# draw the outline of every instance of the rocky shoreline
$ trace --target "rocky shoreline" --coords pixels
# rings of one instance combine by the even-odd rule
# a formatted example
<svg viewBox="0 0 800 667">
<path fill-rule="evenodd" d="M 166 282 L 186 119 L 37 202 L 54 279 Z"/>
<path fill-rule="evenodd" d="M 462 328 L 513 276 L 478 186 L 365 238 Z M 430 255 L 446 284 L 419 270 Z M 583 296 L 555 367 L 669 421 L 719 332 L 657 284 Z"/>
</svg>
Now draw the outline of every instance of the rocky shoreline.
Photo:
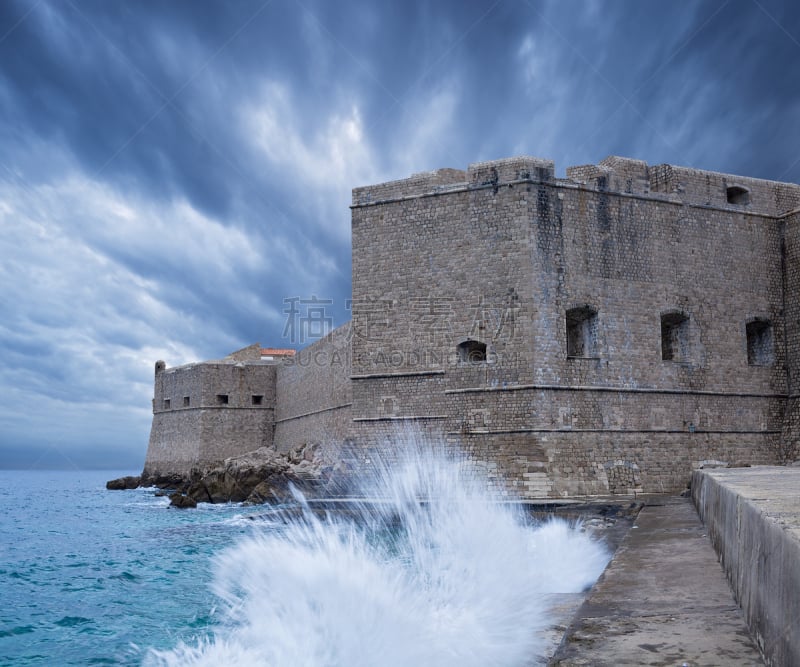
<svg viewBox="0 0 800 667">
<path fill-rule="evenodd" d="M 230 458 L 203 469 L 194 469 L 187 475 L 174 474 L 130 476 L 107 481 L 106 488 L 110 490 L 120 490 L 144 487 L 156 487 L 161 495 L 169 495 L 172 506 L 180 508 L 194 508 L 199 502 L 214 503 L 241 502 L 252 504 L 262 504 L 268 502 L 282 502 L 293 498 L 292 487 L 308 496 L 329 495 L 341 495 L 343 491 L 342 464 L 327 461 L 317 446 L 308 446 L 284 453 L 264 447 L 240 456 Z"/>
</svg>

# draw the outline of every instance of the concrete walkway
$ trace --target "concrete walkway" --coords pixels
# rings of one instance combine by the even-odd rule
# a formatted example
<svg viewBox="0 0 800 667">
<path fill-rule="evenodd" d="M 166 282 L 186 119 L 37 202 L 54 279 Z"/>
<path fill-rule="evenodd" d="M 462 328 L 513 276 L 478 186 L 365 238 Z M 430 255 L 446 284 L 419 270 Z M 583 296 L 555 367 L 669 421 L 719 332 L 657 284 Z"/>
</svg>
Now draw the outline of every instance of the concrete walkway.
<svg viewBox="0 0 800 667">
<path fill-rule="evenodd" d="M 749 634 L 706 532 L 690 500 L 682 498 L 656 497 L 649 499 L 603 575 L 577 613 L 550 665 L 633 665 L 697 667 L 707 665 L 739 666 L 764 664 Z"/>
</svg>

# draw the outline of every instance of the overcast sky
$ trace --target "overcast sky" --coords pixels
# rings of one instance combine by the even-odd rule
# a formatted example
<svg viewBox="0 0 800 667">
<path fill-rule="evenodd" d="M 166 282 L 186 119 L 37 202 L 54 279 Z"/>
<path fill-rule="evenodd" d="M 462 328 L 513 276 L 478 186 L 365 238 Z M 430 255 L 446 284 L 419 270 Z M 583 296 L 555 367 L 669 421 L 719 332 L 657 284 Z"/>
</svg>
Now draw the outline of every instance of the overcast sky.
<svg viewBox="0 0 800 667">
<path fill-rule="evenodd" d="M 322 298 L 334 326 L 346 322 L 350 283 L 350 189 L 441 167 L 465 168 L 472 162 L 522 154 L 554 159 L 558 176 L 570 165 L 594 163 L 611 154 L 779 180 L 800 182 L 800 10 L 796 3 L 755 0 L 692 2 L 494 0 L 466 2 L 264 0 L 230 1 L 0 0 L 0 385 L 0 467 L 112 467 L 142 469 L 149 431 L 154 361 L 164 358 L 169 366 L 219 357 L 251 343 L 296 348 L 285 313 L 294 299 Z"/>
</svg>

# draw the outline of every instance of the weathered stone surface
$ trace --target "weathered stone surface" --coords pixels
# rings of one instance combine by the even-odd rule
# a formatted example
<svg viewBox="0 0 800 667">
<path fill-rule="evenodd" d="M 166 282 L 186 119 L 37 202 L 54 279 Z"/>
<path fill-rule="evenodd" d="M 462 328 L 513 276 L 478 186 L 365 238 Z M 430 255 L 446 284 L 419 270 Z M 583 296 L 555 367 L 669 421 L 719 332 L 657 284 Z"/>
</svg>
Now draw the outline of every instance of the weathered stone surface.
<svg viewBox="0 0 800 667">
<path fill-rule="evenodd" d="M 193 498 L 181 493 L 177 492 L 170 495 L 170 506 L 180 508 L 178 509 L 196 508 L 197 502 Z"/>
<path fill-rule="evenodd" d="M 127 476 L 111 480 L 106 483 L 106 488 L 110 490 L 121 490 L 134 489 L 139 486 L 141 477 L 137 476 Z"/>
<path fill-rule="evenodd" d="M 329 490 L 332 486 L 333 469 L 325 462 L 313 457 L 310 461 L 303 450 L 295 452 L 294 459 L 299 462 L 295 464 L 289 462 L 287 455 L 268 448 L 261 448 L 238 457 L 232 457 L 217 465 L 204 470 L 194 469 L 188 478 L 182 478 L 176 486 L 196 502 L 207 502 L 214 503 L 247 501 L 249 503 L 278 502 L 292 498 L 291 486 L 307 494 L 313 494 L 319 489 Z"/>
<path fill-rule="evenodd" d="M 182 488 L 186 482 L 186 476 L 175 472 L 166 474 L 150 475 L 143 473 L 140 479 L 140 486 L 146 487 L 150 486 L 154 486 L 160 489 L 175 489 Z"/>
</svg>

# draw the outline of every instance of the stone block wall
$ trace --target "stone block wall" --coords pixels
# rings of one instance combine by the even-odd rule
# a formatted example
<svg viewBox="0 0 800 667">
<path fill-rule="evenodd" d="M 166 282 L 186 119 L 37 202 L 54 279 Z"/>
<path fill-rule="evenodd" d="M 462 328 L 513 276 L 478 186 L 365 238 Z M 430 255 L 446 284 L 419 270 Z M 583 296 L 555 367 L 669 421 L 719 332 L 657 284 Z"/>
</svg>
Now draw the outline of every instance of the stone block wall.
<svg viewBox="0 0 800 667">
<path fill-rule="evenodd" d="M 785 318 L 786 332 L 785 340 L 787 361 L 788 393 L 780 452 L 780 462 L 800 459 L 800 213 L 793 213 L 785 218 L 785 236 L 782 248 L 782 257 L 785 268 L 785 304 L 786 314 Z"/>
<path fill-rule="evenodd" d="M 349 323 L 338 328 L 316 343 L 300 351 L 293 357 L 286 360 L 277 367 L 277 398 L 275 416 L 275 442 L 278 449 L 284 452 L 305 444 L 335 445 L 342 442 L 350 436 L 352 417 L 351 353 L 350 349 L 351 327 Z"/>
<path fill-rule="evenodd" d="M 610 157 L 599 165 L 568 169 L 569 180 L 554 179 L 552 163 L 527 157 L 470 165 L 464 182 L 441 189 L 385 190 L 380 198 L 353 197 L 353 411 L 358 439 L 377 444 L 402 422 L 424 423 L 427 432 L 457 442 L 507 476 L 510 485 L 527 494 L 609 493 L 633 489 L 655 492 L 683 489 L 694 466 L 774 462 L 780 440 L 787 389 L 781 250 L 783 223 L 775 213 L 795 200 L 797 187 L 680 168 L 650 168 L 641 161 Z M 573 329 L 593 338 L 570 356 L 568 311 L 592 319 Z M 747 190 L 747 203 L 727 201 L 733 185 Z M 762 340 L 747 342 L 753 321 L 767 330 Z M 677 332 L 664 331 L 679 322 Z"/>
<path fill-rule="evenodd" d="M 155 412 L 153 417 L 143 474 L 147 476 L 156 476 L 176 473 L 185 474 L 198 464 L 201 459 L 200 451 L 203 440 L 203 432 L 202 423 L 197 410 Z"/>
</svg>

